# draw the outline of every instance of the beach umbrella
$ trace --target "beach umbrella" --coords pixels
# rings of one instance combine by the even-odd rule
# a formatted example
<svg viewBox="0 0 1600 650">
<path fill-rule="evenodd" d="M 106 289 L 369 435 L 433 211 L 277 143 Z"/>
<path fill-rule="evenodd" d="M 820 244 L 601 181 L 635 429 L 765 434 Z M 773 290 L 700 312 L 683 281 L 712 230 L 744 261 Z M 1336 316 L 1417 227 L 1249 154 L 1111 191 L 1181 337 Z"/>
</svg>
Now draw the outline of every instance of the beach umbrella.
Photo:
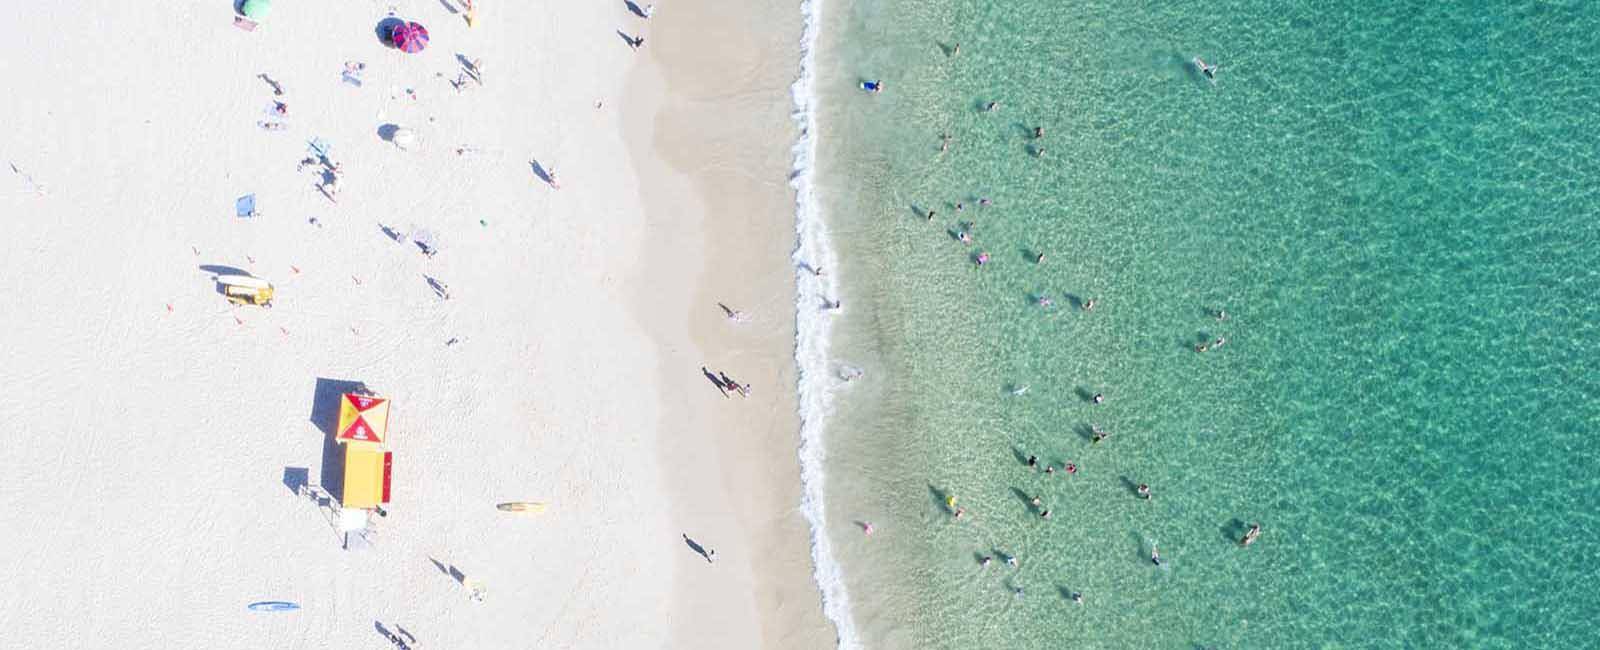
<svg viewBox="0 0 1600 650">
<path fill-rule="evenodd" d="M 414 53 L 422 51 L 428 43 L 428 33 L 425 27 L 415 22 L 408 22 L 395 28 L 391 34 L 391 39 L 397 48 L 408 53 Z"/>
<path fill-rule="evenodd" d="M 397 127 L 393 132 L 390 139 L 393 144 L 399 148 L 404 150 L 413 147 L 417 142 L 417 134 L 414 130 L 404 127 Z"/>
<path fill-rule="evenodd" d="M 255 20 L 260 20 L 264 19 L 270 10 L 271 5 L 269 0 L 243 0 L 239 8 L 241 14 L 246 17 Z"/>
<path fill-rule="evenodd" d="M 341 395 L 338 426 L 336 440 L 343 441 L 379 443 L 385 441 L 389 408 L 389 400 L 382 398 L 351 393 Z"/>
</svg>

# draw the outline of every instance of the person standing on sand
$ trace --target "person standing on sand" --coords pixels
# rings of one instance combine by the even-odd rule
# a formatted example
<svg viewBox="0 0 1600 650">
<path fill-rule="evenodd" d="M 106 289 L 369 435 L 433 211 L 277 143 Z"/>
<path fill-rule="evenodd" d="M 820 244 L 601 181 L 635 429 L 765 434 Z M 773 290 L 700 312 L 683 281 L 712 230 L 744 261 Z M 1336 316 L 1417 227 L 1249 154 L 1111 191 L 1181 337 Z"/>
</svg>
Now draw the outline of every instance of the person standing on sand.
<svg viewBox="0 0 1600 650">
<path fill-rule="evenodd" d="M 554 189 L 558 190 L 561 189 L 556 172 L 555 168 L 551 167 L 546 172 L 548 184 Z"/>
</svg>

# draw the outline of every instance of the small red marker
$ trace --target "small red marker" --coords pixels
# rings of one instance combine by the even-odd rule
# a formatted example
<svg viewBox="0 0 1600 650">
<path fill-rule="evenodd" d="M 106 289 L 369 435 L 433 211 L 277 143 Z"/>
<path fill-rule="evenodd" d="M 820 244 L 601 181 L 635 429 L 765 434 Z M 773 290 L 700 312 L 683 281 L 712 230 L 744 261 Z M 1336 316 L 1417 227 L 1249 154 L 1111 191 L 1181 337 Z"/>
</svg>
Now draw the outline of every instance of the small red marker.
<svg viewBox="0 0 1600 650">
<path fill-rule="evenodd" d="M 301 273 L 300 269 L 296 266 L 291 265 L 292 272 L 296 274 Z"/>
</svg>

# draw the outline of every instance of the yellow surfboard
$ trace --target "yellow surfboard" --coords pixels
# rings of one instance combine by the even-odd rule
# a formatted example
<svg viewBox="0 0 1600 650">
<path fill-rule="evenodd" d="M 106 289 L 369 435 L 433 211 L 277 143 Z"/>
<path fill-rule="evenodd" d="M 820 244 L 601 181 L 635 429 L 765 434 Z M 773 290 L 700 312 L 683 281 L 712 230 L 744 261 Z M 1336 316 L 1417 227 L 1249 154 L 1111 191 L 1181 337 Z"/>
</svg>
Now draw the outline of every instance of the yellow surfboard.
<svg viewBox="0 0 1600 650">
<path fill-rule="evenodd" d="M 497 505 L 497 508 L 502 511 L 529 514 L 539 514 L 544 512 L 547 506 L 542 502 L 505 502 Z"/>
</svg>

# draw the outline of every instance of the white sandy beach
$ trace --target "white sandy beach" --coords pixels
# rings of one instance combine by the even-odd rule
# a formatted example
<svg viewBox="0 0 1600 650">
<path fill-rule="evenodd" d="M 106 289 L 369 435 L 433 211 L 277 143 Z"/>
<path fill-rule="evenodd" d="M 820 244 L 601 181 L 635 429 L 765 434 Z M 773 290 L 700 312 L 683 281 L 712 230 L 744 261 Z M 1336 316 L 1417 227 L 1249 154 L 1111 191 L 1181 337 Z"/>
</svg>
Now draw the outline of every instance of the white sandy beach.
<svg viewBox="0 0 1600 650">
<path fill-rule="evenodd" d="M 281 0 L 255 32 L 237 29 L 227 2 L 31 4 L 0 24 L 0 71 L 15 89 L 0 106 L 0 218 L 7 240 L 0 257 L 0 418 L 9 451 L 0 490 L 0 546 L 10 583 L 0 597 L 0 647 L 393 648 L 380 629 L 410 631 L 422 648 L 825 647 L 833 642 L 811 576 L 795 461 L 791 204 L 784 183 L 792 24 L 706 49 L 705 33 L 737 34 L 752 15 L 699 3 L 666 3 L 649 22 L 629 14 L 623 3 L 484 3 L 472 29 L 445 2 L 309 3 Z M 367 549 L 347 552 L 319 505 L 290 489 L 299 469 L 317 486 L 325 464 L 319 385 L 356 381 L 393 402 L 388 446 L 394 453 L 394 496 Z M 229 306 L 202 266 L 233 267 L 276 283 L 275 307 Z M 381 44 L 374 30 L 390 9 L 431 31 L 429 49 L 408 55 Z M 295 169 L 318 137 L 344 169 L 336 204 L 317 190 L 317 171 Z M 724 398 L 699 375 L 700 364 L 720 368 L 756 387 L 750 398 Z M 456 92 L 459 58 L 482 61 L 484 85 Z M 430 258 L 382 229 L 433 234 L 440 252 Z M 379 135 L 385 124 L 414 128 L 421 142 L 404 152 Z M 538 518 L 497 512 L 500 501 L 548 502 Z M 696 84 L 720 60 L 745 72 L 732 82 Z M 755 315 L 735 326 L 715 311 L 720 299 Z M 360 88 L 340 80 L 345 61 L 366 63 Z M 683 544 L 686 533 L 718 551 L 710 565 Z M 484 602 L 474 602 L 451 569 L 486 586 Z M 236 218 L 235 199 L 256 194 L 259 216 Z M 251 612 L 250 602 L 297 602 L 295 612 Z M 559 191 L 534 175 L 533 160 L 559 171 Z M 634 53 L 617 31 L 648 36 L 646 48 Z M 260 72 L 283 85 L 277 99 Z M 426 278 L 449 287 L 445 301 Z"/>
</svg>

